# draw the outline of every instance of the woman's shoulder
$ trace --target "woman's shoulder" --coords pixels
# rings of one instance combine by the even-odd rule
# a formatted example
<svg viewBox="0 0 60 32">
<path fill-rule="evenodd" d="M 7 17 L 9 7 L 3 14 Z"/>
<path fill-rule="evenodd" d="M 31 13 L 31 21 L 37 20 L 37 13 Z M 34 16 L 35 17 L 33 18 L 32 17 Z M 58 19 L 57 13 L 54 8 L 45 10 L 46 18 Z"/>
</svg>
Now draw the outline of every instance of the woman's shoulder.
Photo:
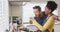
<svg viewBox="0 0 60 32">
<path fill-rule="evenodd" d="M 55 20 L 57 19 L 57 16 L 55 15 L 50 16 Z"/>
</svg>

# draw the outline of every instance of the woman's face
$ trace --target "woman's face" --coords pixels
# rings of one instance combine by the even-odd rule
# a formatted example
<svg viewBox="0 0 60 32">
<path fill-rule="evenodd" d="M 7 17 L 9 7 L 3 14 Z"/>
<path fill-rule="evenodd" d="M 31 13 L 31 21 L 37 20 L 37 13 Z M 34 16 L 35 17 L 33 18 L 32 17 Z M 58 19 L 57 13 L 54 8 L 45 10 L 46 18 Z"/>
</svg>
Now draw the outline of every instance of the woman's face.
<svg viewBox="0 0 60 32">
<path fill-rule="evenodd" d="M 45 14 L 49 14 L 51 11 L 47 6 L 45 9 Z"/>
</svg>

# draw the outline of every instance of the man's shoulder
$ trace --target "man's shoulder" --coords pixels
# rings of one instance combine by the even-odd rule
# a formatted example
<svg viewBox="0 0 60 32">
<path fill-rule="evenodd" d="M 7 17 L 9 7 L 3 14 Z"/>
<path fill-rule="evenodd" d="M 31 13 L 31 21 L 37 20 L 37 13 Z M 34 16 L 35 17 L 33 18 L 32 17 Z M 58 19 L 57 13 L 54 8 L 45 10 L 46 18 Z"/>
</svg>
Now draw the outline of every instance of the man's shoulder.
<svg viewBox="0 0 60 32">
<path fill-rule="evenodd" d="M 43 13 L 43 16 L 47 16 L 47 13 L 46 15 L 44 10 L 42 13 Z"/>
</svg>

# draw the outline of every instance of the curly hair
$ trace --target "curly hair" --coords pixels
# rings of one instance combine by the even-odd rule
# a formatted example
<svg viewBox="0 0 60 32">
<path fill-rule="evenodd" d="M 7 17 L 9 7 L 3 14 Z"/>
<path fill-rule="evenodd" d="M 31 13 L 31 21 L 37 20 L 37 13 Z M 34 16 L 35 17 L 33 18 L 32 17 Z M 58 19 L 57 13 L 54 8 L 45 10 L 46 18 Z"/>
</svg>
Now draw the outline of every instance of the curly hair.
<svg viewBox="0 0 60 32">
<path fill-rule="evenodd" d="M 53 12 L 57 7 L 57 3 L 54 2 L 56 1 L 48 1 L 46 7 L 52 10 L 50 11 Z"/>
</svg>

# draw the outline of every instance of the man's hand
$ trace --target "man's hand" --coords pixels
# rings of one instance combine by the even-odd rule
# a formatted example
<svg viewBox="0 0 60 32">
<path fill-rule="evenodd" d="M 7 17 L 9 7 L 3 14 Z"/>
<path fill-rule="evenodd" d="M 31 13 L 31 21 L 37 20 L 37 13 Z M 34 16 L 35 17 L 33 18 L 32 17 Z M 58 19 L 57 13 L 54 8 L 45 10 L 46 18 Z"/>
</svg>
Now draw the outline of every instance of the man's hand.
<svg viewBox="0 0 60 32">
<path fill-rule="evenodd" d="M 60 17 L 59 17 L 55 15 L 52 16 L 54 20 L 60 21 Z"/>
</svg>

